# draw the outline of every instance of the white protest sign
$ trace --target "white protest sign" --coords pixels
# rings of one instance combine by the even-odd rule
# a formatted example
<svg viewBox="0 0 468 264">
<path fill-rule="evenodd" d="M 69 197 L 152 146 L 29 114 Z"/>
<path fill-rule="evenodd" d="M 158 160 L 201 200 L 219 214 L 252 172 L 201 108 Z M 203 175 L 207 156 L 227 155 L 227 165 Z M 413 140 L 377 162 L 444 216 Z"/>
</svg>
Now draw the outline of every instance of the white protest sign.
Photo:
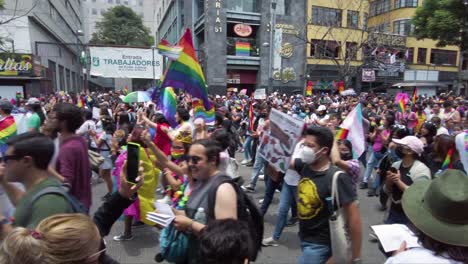
<svg viewBox="0 0 468 264">
<path fill-rule="evenodd" d="M 112 78 L 128 78 L 159 79 L 162 74 L 162 57 L 158 52 L 151 49 L 131 48 L 99 47 L 90 47 L 90 55 L 91 59 L 90 74 L 93 76 L 98 76 Z"/>
<path fill-rule="evenodd" d="M 266 89 L 262 88 L 264 89 L 256 89 L 254 95 L 254 99 L 258 99 L 262 100 L 266 99 Z"/>
<path fill-rule="evenodd" d="M 269 119 L 270 119 L 270 131 L 264 133 L 263 137 L 261 138 L 258 153 L 264 158 L 277 170 L 285 173 L 289 166 L 290 160 L 297 142 L 301 136 L 304 125 L 303 120 L 296 119 L 275 109 L 272 109 Z"/>
</svg>

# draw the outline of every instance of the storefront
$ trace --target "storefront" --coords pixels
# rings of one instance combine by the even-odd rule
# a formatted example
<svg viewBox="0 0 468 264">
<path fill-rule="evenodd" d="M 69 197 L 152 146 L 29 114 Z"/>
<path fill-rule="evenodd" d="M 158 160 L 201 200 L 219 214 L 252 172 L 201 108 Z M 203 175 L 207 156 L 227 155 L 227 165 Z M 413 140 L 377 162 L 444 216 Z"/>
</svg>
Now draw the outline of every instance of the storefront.
<svg viewBox="0 0 468 264">
<path fill-rule="evenodd" d="M 17 93 L 21 93 L 23 95 L 31 95 L 38 96 L 41 92 L 41 72 L 42 68 L 39 59 L 30 54 L 4 53 L 0 53 L 0 94 L 1 98 L 6 98 L 10 99 L 15 98 Z"/>
</svg>

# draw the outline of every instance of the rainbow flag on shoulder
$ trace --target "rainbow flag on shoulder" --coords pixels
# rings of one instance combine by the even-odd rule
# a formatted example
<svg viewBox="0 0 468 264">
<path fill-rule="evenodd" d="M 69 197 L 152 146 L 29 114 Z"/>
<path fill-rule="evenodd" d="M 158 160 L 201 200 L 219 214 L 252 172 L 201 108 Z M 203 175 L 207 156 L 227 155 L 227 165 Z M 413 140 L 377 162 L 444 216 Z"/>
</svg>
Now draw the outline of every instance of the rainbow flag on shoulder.
<svg viewBox="0 0 468 264">
<path fill-rule="evenodd" d="M 10 115 L 0 120 L 0 144 L 5 144 L 6 140 L 11 137 L 16 135 L 17 131 L 17 128 L 16 123 L 14 117 Z"/>
</svg>

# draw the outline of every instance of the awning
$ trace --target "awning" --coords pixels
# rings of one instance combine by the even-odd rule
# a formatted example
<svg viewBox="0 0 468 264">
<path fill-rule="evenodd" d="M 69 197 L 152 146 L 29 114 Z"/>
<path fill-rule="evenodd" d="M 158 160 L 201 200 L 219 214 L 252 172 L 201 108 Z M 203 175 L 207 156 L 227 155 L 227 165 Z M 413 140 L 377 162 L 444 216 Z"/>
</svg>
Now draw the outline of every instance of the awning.
<svg viewBox="0 0 468 264">
<path fill-rule="evenodd" d="M 440 82 L 400 82 L 402 83 L 397 83 L 392 85 L 392 87 L 440 87 L 447 88 L 448 86 L 447 84 Z"/>
<path fill-rule="evenodd" d="M 13 80 L 38 80 L 43 79 L 42 77 L 38 77 L 22 76 L 4 76 L 0 75 L 0 79 Z"/>
</svg>

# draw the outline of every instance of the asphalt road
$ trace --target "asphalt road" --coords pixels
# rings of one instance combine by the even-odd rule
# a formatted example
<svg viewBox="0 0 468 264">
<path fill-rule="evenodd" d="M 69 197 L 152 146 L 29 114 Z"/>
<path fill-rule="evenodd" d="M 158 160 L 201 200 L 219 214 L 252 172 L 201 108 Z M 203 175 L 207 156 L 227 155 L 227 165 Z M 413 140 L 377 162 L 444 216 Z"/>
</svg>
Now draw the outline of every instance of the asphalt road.
<svg viewBox="0 0 468 264">
<path fill-rule="evenodd" d="M 123 221 L 118 221 L 113 227 L 110 235 L 106 238 L 108 254 L 121 263 L 130 264 L 144 264 L 155 263 L 154 258 L 159 251 L 159 247 L 158 230 L 147 226 L 135 228 L 133 229 L 134 241 L 116 242 L 111 238 L 123 232 Z M 362 263 L 383 263 L 385 259 L 377 248 L 377 244 L 369 242 L 369 237 L 370 225 L 378 224 L 382 222 L 383 218 L 383 213 L 378 210 L 378 199 L 374 197 L 370 198 L 366 196 L 366 191 L 359 190 L 359 199 L 363 225 Z M 298 236 L 298 226 L 286 227 L 279 241 L 280 246 L 276 247 L 268 247 L 263 249 L 255 263 L 269 263 L 276 264 L 297 263 L 297 260 L 301 253 L 300 242 Z M 265 236 L 271 236 L 277 214 L 278 206 L 279 193 L 275 193 L 275 197 L 265 217 Z M 101 203 L 101 197 L 106 193 L 105 183 L 93 184 L 93 204 L 92 211 L 94 212 Z M 264 185 L 262 181 L 257 182 L 257 190 L 252 196 L 257 201 L 263 197 L 264 189 Z M 244 178 L 247 183 L 251 174 L 251 168 L 240 166 L 240 173 Z"/>
</svg>

